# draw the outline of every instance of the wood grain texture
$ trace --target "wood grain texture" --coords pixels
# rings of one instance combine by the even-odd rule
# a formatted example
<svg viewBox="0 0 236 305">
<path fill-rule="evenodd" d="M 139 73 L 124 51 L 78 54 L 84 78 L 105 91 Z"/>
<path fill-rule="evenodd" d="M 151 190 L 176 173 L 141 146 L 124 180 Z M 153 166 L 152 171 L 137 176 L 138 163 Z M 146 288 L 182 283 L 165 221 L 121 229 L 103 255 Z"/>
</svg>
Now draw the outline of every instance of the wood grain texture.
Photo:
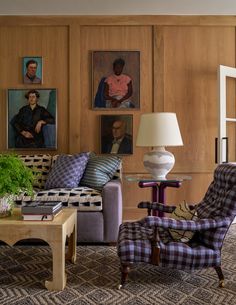
<svg viewBox="0 0 236 305">
<path fill-rule="evenodd" d="M 86 27 L 81 27 L 81 51 L 81 71 L 87 71 L 81 79 L 81 126 L 81 150 L 84 151 L 92 150 L 99 154 L 100 148 L 100 114 L 133 114 L 133 155 L 127 156 L 123 156 L 123 172 L 134 172 L 142 170 L 142 164 L 143 150 L 135 147 L 135 142 L 141 113 L 152 111 L 152 51 L 152 28 L 148 26 L 137 26 L 118 27 L 114 26 L 108 27 L 92 27 L 94 26 Z M 92 110 L 92 73 L 91 68 L 92 50 L 140 50 L 140 99 L 141 110 L 110 110 Z"/>
<path fill-rule="evenodd" d="M 21 209 L 13 209 L 13 216 L 2 218 L 0 220 L 0 240 L 5 242 L 9 245 L 13 245 L 18 241 L 25 239 L 36 238 L 46 241 L 52 249 L 53 263 L 53 277 L 51 281 L 46 281 L 45 285 L 48 290 L 63 290 L 66 285 L 65 262 L 65 249 L 66 237 L 70 237 L 68 246 L 69 250 L 68 257 L 71 261 L 75 262 L 76 253 L 77 227 L 77 209 L 63 209 L 53 221 L 26 221 L 22 220 Z"/>
<path fill-rule="evenodd" d="M 235 31 L 234 27 L 179 27 L 165 27 L 164 32 L 164 92 L 165 99 L 164 104 L 164 111 L 176 112 L 179 123 L 184 145 L 183 147 L 170 148 L 176 158 L 176 164 L 173 170 L 183 172 L 199 172 L 212 171 L 214 167 L 214 141 L 217 136 L 218 123 L 217 84 L 217 69 L 219 64 L 235 66 Z M 235 91 L 232 86 L 227 93 L 235 99 Z"/>
<path fill-rule="evenodd" d="M 81 112 L 81 78 L 83 77 L 83 73 L 80 69 L 80 55 L 83 51 L 80 46 L 80 27 L 76 25 L 72 24 L 69 28 L 69 84 L 68 82 L 69 88 L 69 101 L 68 105 L 69 115 L 69 132 L 68 136 L 69 140 L 69 153 L 76 153 L 80 152 L 81 131 L 80 126 L 81 117 L 83 113 L 83 108 Z"/>
<path fill-rule="evenodd" d="M 117 25 L 124 25 L 128 26 L 133 25 L 159 25 L 166 26 L 170 25 L 199 26 L 236 26 L 236 16 L 223 16 L 203 15 L 205 16 L 197 15 L 192 16 L 174 15 L 141 15 L 109 16 L 105 15 L 103 16 L 98 16 L 0 16 L 0 26 L 11 26 L 22 25 L 20 26 L 28 25 L 32 26 L 39 25 L 51 25 L 55 26 L 62 25 L 69 25 L 73 24 L 82 25 L 92 25 L 99 26 L 108 25 L 112 26 Z"/>
<path fill-rule="evenodd" d="M 214 160 L 214 140 L 217 135 L 217 68 L 219 64 L 235 66 L 235 36 L 236 16 L 230 16 L 0 16 L 0 117 L 1 121 L 0 136 L 0 151 L 6 151 L 6 98 L 7 88 L 23 88 L 28 86 L 22 84 L 21 60 L 22 56 L 43 56 L 43 85 L 36 85 L 40 88 L 58 88 L 58 149 L 49 153 L 91 151 L 100 152 L 100 114 L 133 114 L 133 134 L 134 144 L 133 155 L 123 157 L 123 173 L 145 173 L 142 160 L 144 152 L 148 149 L 134 147 L 141 113 L 155 111 L 176 111 L 184 143 L 184 147 L 168 148 L 176 156 L 176 163 L 173 172 L 193 175 L 193 181 L 184 183 L 180 189 L 168 189 L 167 201 L 199 200 L 209 183 L 209 179 L 215 167 Z M 92 88 L 91 54 L 92 50 L 140 50 L 140 101 L 141 109 L 123 111 L 91 110 Z M 134 219 L 146 214 L 136 208 L 138 202 L 150 198 L 149 189 L 140 189 L 125 182 L 123 188 L 124 210 L 124 219 Z M 227 100 L 230 101 L 227 111 L 231 117 L 235 115 L 235 82 L 227 79 Z M 236 146 L 235 127 L 230 123 L 228 127 L 230 138 L 230 160 L 235 160 Z M 29 151 L 35 154 L 39 151 Z"/>
<path fill-rule="evenodd" d="M 7 88 L 28 89 L 37 88 L 41 89 L 46 88 L 57 88 L 58 130 L 58 152 L 68 152 L 68 83 L 69 79 L 68 68 L 68 30 L 66 26 L 52 27 L 48 26 L 34 27 L 15 27 L 0 27 L 0 63 L 1 67 L 0 76 L 0 104 L 1 110 L 0 117 L 2 126 L 7 126 L 6 115 L 6 108 Z M 43 56 L 43 84 L 27 85 L 22 82 L 22 56 Z M 1 128 L 1 133 L 0 150 L 6 150 L 6 128 Z"/>
</svg>

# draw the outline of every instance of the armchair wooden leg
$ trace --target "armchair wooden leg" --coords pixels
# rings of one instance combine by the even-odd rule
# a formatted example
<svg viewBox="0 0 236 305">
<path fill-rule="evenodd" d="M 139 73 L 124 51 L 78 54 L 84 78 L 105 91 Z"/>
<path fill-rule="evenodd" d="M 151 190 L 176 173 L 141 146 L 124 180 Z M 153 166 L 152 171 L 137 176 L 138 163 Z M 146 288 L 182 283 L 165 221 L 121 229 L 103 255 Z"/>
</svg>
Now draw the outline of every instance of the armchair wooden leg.
<svg viewBox="0 0 236 305">
<path fill-rule="evenodd" d="M 222 270 L 220 266 L 215 267 L 213 268 L 215 269 L 217 274 L 219 278 L 219 286 L 220 288 L 224 288 L 225 286 L 224 280 L 224 276 Z"/>
<path fill-rule="evenodd" d="M 128 275 L 128 274 L 130 271 L 130 265 L 121 264 L 121 281 L 119 286 L 118 287 L 119 290 L 123 287 L 127 279 Z"/>
</svg>

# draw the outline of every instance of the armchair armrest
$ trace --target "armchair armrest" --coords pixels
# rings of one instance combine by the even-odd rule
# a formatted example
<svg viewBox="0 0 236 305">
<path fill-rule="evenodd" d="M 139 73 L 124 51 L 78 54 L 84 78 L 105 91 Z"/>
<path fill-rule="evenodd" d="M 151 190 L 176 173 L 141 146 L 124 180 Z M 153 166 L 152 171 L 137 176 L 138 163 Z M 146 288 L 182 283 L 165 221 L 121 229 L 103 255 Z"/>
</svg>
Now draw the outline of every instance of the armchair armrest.
<svg viewBox="0 0 236 305">
<path fill-rule="evenodd" d="M 104 241 L 107 242 L 116 242 L 117 240 L 118 235 L 119 227 L 122 222 L 122 199 L 121 182 L 120 178 L 115 180 L 110 180 L 108 183 L 107 182 L 103 188 L 102 192 L 103 204 L 104 226 Z"/>
<path fill-rule="evenodd" d="M 219 218 L 215 220 L 213 219 L 200 219 L 196 221 L 190 220 L 176 220 L 171 218 L 167 218 L 165 217 L 161 218 L 156 216 L 149 216 L 144 218 L 139 222 L 148 226 L 156 226 L 161 227 L 167 229 L 186 230 L 189 231 L 202 231 L 224 227 L 228 227 L 232 221 L 232 218 L 229 217 Z"/>
<path fill-rule="evenodd" d="M 165 205 L 161 203 L 155 202 L 141 202 L 138 204 L 138 208 L 145 208 L 151 210 L 155 210 L 168 213 L 172 213 L 175 210 L 176 206 Z"/>
<path fill-rule="evenodd" d="M 154 202 L 141 202 L 138 204 L 138 208 L 145 208 L 151 210 L 155 210 L 168 213 L 172 213 L 175 210 L 176 206 L 177 205 L 166 205 L 162 203 Z M 195 208 L 197 206 L 192 204 L 189 206 L 191 210 Z"/>
</svg>

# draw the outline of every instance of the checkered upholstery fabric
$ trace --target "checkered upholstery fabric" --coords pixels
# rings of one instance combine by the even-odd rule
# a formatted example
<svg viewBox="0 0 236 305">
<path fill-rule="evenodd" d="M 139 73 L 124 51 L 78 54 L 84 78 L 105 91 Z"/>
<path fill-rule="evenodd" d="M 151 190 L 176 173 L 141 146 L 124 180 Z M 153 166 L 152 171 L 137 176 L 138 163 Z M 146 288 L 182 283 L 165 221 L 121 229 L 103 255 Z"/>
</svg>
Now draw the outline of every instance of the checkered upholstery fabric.
<svg viewBox="0 0 236 305">
<path fill-rule="evenodd" d="M 120 162 L 118 167 L 114 173 L 112 179 L 121 179 L 122 181 L 122 162 Z M 52 166 L 54 165 L 57 159 L 60 155 L 53 155 L 52 158 Z"/>
<path fill-rule="evenodd" d="M 47 201 L 62 201 L 64 206 L 72 207 L 75 208 L 79 211 L 102 211 L 102 197 L 101 192 L 87 187 L 78 187 L 76 188 L 59 188 L 47 190 L 40 190 L 37 192 L 35 194 L 34 200 Z M 16 200 L 19 204 L 23 201 L 28 201 L 33 199 L 29 196 L 25 196 L 23 193 L 16 198 Z"/>
<path fill-rule="evenodd" d="M 184 270 L 189 270 L 200 269 L 206 267 L 212 267 L 220 264 L 220 248 L 216 251 L 195 242 L 188 244 L 174 241 L 166 230 L 159 229 L 158 232 L 161 240 L 159 244 L 161 253 L 160 260 L 160 266 L 164 267 L 173 268 Z M 120 227 L 118 242 L 118 254 L 122 263 L 138 263 L 140 262 L 151 263 L 151 243 L 153 239 L 153 229 L 141 222 L 131 222 L 127 223 L 123 223 Z M 162 241 L 165 240 L 165 243 Z"/>
<path fill-rule="evenodd" d="M 148 216 L 137 222 L 131 222 L 123 223 L 120 227 L 118 241 L 118 254 L 122 263 L 145 262 L 151 263 L 151 245 L 154 235 L 154 228 L 157 228 L 160 238 L 158 245 L 160 248 L 160 265 L 164 267 L 174 268 L 186 270 L 202 269 L 200 268 L 220 266 L 221 262 L 221 249 L 225 235 L 236 214 L 236 164 L 222 164 L 217 167 L 214 173 L 214 180 L 211 184 L 204 198 L 196 207 L 197 212 L 200 219 L 196 221 L 190 220 L 177 220 L 165 217 Z M 174 242 L 169 232 L 170 227 L 172 229 L 194 231 L 195 235 L 188 243 Z M 154 208 L 158 210 L 171 213 L 176 208 L 173 206 L 164 206 L 158 203 L 141 202 L 138 207 L 145 208 Z"/>
<path fill-rule="evenodd" d="M 51 188 L 47 190 L 44 189 L 47 178 L 50 170 L 53 166 L 60 155 L 55 155 L 53 156 L 45 154 L 37 154 L 33 155 L 20 155 L 20 157 L 28 167 L 32 169 L 35 174 L 36 178 L 34 182 L 34 193 L 33 197 L 27 195 L 22 193 L 14 198 L 19 205 L 23 201 L 38 200 L 42 200 L 51 201 L 58 200 L 62 201 L 64 206 L 73 207 L 78 209 L 78 211 L 102 211 L 103 208 L 102 203 L 102 191 L 96 190 L 90 187 L 84 186 L 78 186 L 71 188 Z M 121 162 L 119 167 L 115 173 L 113 178 L 121 178 L 121 171 L 122 167 Z"/>
<path fill-rule="evenodd" d="M 62 187 L 73 188 L 78 186 L 88 161 L 89 153 L 79 153 L 81 154 L 69 155 L 60 155 L 55 162 L 49 173 L 48 178 L 45 184 L 45 189 L 58 188 Z"/>
</svg>

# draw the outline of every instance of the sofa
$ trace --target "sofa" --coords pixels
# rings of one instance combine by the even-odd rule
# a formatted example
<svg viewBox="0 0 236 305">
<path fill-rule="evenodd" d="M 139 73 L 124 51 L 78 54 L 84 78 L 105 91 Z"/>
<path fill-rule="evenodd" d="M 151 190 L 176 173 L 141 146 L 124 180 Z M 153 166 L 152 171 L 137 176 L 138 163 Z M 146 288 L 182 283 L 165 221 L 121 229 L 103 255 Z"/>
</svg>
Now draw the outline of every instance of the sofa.
<svg viewBox="0 0 236 305">
<path fill-rule="evenodd" d="M 16 205 L 21 205 L 23 201 L 35 200 L 46 201 L 62 201 L 64 208 L 77 208 L 77 241 L 89 243 L 97 242 L 108 243 L 115 243 L 117 239 L 119 227 L 122 221 L 122 202 L 121 179 L 121 159 L 116 156 L 109 155 L 105 156 L 99 156 L 92 153 L 82 153 L 74 155 L 57 155 L 53 156 L 48 154 L 20 155 L 20 157 L 26 166 L 32 169 L 35 175 L 35 179 L 33 184 L 34 190 L 33 198 L 25 194 L 21 194 L 15 198 Z M 65 181 L 69 175 L 72 181 L 77 174 L 75 164 L 70 160 L 74 160 L 78 156 L 77 160 L 82 155 L 84 168 L 78 170 L 83 171 L 78 184 L 75 180 L 73 185 L 64 184 L 63 178 Z M 68 161 L 59 172 L 59 176 L 54 174 L 61 160 Z"/>
</svg>

